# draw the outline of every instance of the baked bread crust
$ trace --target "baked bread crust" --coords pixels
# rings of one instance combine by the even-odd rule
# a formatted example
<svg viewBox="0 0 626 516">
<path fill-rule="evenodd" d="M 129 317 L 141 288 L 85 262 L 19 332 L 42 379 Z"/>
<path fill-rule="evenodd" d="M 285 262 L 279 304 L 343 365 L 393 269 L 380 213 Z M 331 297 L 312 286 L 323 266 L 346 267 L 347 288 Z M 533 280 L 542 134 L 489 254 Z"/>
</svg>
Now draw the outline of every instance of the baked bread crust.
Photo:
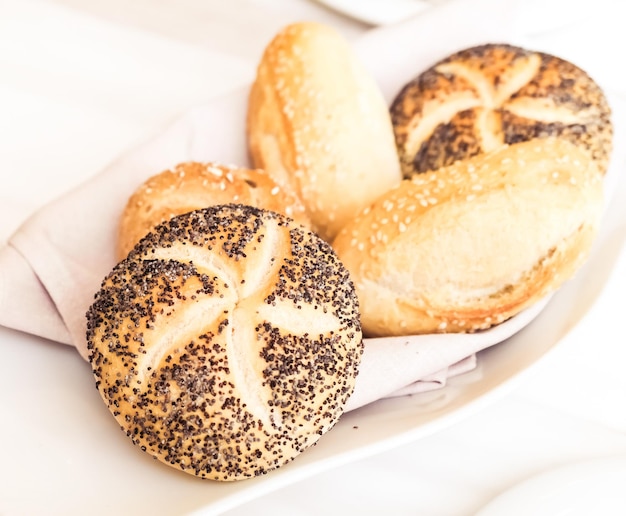
<svg viewBox="0 0 626 516">
<path fill-rule="evenodd" d="M 358 60 L 346 41 L 333 29 L 317 23 L 298 23 L 286 27 L 268 45 L 258 66 L 256 77 L 250 92 L 247 121 L 248 146 L 253 166 L 266 170 L 281 181 L 289 182 L 303 201 L 315 231 L 328 241 L 361 208 L 368 205 L 382 192 L 397 184 L 402 179 L 388 107 L 377 84 Z"/>
<path fill-rule="evenodd" d="M 444 332 L 469 332 L 488 328 L 513 316 L 555 290 L 574 274 L 585 261 L 597 231 L 603 207 L 602 175 L 588 154 L 566 140 L 549 138 L 502 147 L 494 152 L 482 154 L 436 171 L 416 175 L 381 197 L 340 232 L 332 245 L 349 270 L 356 286 L 361 308 L 363 331 L 366 336 L 402 335 Z"/>
<path fill-rule="evenodd" d="M 177 215 L 215 205 L 232 203 L 245 204 L 279 212 L 292 218 L 297 222 L 306 226 L 311 225 L 301 201 L 288 187 L 277 183 L 264 171 L 220 164 L 212 162 L 184 162 L 169 170 L 164 171 L 150 178 L 137 188 L 128 201 L 120 219 L 116 253 L 119 260 L 123 259 L 138 241 L 157 225 Z"/>
<path fill-rule="evenodd" d="M 356 295 L 348 273 L 328 244 L 281 214 L 243 205 L 221 205 L 174 217 L 147 235 L 105 279 L 88 312 L 87 344 L 98 390 L 119 424 L 136 445 L 165 464 L 200 477 L 228 481 L 260 475 L 289 461 L 316 441 L 336 423 L 353 388 L 363 348 Z"/>
<path fill-rule="evenodd" d="M 607 168 L 612 145 L 611 111 L 603 91 L 583 70 L 561 58 L 505 44 L 488 44 L 460 51 L 434 65 L 404 87 L 392 103 L 391 112 L 395 136 L 404 176 L 436 169 L 483 152 L 489 152 L 504 144 L 512 144 L 533 139 L 560 136 L 588 151 L 604 174 Z"/>
</svg>

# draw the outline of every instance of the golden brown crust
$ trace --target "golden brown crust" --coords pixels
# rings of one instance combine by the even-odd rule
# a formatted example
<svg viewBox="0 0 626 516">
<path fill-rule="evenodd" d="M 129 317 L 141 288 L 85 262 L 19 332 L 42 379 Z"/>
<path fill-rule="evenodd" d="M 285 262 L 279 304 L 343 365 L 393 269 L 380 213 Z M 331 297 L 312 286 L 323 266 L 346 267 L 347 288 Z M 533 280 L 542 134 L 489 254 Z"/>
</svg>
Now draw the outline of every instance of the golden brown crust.
<svg viewBox="0 0 626 516">
<path fill-rule="evenodd" d="M 602 172 L 606 171 L 612 146 L 612 129 L 609 106 L 601 89 L 583 70 L 561 58 L 504 44 L 489 44 L 463 50 L 439 62 L 406 85 L 392 103 L 391 111 L 397 145 L 405 177 L 446 166 L 479 153 L 493 150 L 502 144 L 512 144 L 533 139 L 560 136 L 590 152 Z"/>
<path fill-rule="evenodd" d="M 254 166 L 262 168 L 281 180 L 290 181 L 304 203 L 315 230 L 327 241 L 361 208 L 369 204 L 382 192 L 399 183 L 401 176 L 388 107 L 376 83 L 357 59 L 349 46 L 338 33 L 329 27 L 315 23 L 298 23 L 286 27 L 268 45 L 259 64 L 249 98 L 247 129 L 249 151 Z"/>
<path fill-rule="evenodd" d="M 597 230 L 602 209 L 602 176 L 588 154 L 565 139 L 546 138 L 504 147 L 431 172 L 416 175 L 381 197 L 338 234 L 332 245 L 354 278 L 361 307 L 363 329 L 366 336 L 401 335 L 420 333 L 477 331 L 504 321 L 556 289 L 574 274 L 585 260 Z"/>
<path fill-rule="evenodd" d="M 287 187 L 276 182 L 265 171 L 224 165 L 215 163 L 185 162 L 152 177 L 138 187 L 129 200 L 121 217 L 118 231 L 117 256 L 121 261 L 141 238 L 159 224 L 175 216 L 194 210 L 220 204 L 237 203 L 255 206 L 285 214 L 305 226 L 309 226 L 310 222 L 298 197 Z"/>
<path fill-rule="evenodd" d="M 88 313 L 88 348 L 98 390 L 123 429 L 136 445 L 168 465 L 199 477 L 228 481 L 260 475 L 293 459 L 334 425 L 352 391 L 363 348 L 356 295 L 348 273 L 327 243 L 279 213 L 241 205 L 220 205 L 178 216 L 163 224 L 143 238 L 126 259 L 119 263 L 104 281 Z"/>
</svg>

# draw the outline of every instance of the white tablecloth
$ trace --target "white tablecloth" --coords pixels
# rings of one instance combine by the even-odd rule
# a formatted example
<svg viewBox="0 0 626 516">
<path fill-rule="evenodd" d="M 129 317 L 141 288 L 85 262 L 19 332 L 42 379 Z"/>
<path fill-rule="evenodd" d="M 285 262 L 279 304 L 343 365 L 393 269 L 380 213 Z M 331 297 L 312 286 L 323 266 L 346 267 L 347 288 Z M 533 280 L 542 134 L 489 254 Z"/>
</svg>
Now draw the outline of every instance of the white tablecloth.
<svg viewBox="0 0 626 516">
<path fill-rule="evenodd" d="M 290 22 L 307 19 L 329 23 L 353 41 L 371 27 L 318 4 L 304 0 L 107 0 L 0 0 L 0 241 L 5 240 L 31 212 L 102 169 L 116 156 L 159 131 L 184 110 L 251 80 L 263 47 L 279 28 Z M 626 454 L 626 342 L 621 325 L 626 287 L 626 255 L 619 253 L 619 262 L 606 264 L 612 275 L 601 295 L 602 304 L 592 308 L 551 354 L 500 398 L 438 432 L 349 464 L 343 465 L 262 496 L 231 510 L 226 514 L 317 514 L 323 512 L 450 515 L 471 514 L 512 485 L 549 468 L 586 459 Z M 89 471 L 68 475 L 74 466 L 63 451 L 83 438 L 79 415 L 98 398 L 93 387 L 81 398 L 85 406 L 65 406 L 77 389 L 91 388 L 88 369 L 72 349 L 0 327 L 0 414 L 0 441 L 4 443 L 0 471 L 0 514 L 84 514 L 85 507 L 74 507 L 70 500 L 60 501 L 49 480 L 62 473 L 80 489 L 93 489 L 94 513 L 107 513 L 107 503 L 100 505 L 98 487 L 75 479 L 89 476 Z M 580 32 L 579 48 L 562 48 L 563 57 L 577 51 L 578 63 L 612 89 L 626 93 L 626 74 L 620 55 L 626 44 L 619 1 L 568 2 L 528 0 L 528 23 L 538 44 L 555 36 L 555 20 L 561 20 L 559 30 Z M 623 222 L 614 228 L 616 246 L 624 240 L 626 226 Z M 112 425 L 97 431 L 98 437 L 114 430 Z M 177 493 L 155 493 L 155 497 L 176 497 Z"/>
</svg>

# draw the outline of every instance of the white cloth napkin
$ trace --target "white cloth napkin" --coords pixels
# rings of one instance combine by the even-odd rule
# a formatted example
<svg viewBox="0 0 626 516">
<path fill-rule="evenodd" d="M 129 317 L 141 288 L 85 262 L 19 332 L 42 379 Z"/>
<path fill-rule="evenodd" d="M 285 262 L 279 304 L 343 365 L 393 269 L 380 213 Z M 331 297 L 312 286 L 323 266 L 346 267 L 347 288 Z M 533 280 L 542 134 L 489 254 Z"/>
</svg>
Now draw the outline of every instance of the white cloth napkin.
<svg viewBox="0 0 626 516">
<path fill-rule="evenodd" d="M 72 346 L 86 359 L 85 314 L 102 280 L 115 264 L 114 244 L 118 218 L 129 196 L 139 184 L 152 175 L 186 160 L 211 161 L 241 165 L 248 165 L 244 128 L 248 88 L 243 88 L 190 111 L 158 135 L 114 161 L 109 167 L 82 185 L 37 212 L 13 234 L 6 247 L 0 250 L 0 324 Z M 511 3 L 494 0 L 460 0 L 446 3 L 398 25 L 373 30 L 355 44 L 357 52 L 379 83 L 389 101 L 406 82 L 447 54 L 472 45 L 489 42 L 514 41 L 516 12 Z M 540 303 L 509 321 L 488 331 L 469 335 L 434 335 L 373 339 L 366 339 L 365 350 L 356 388 L 347 408 L 351 410 L 380 398 L 417 392 L 444 385 L 447 378 L 470 369 L 475 366 L 475 354 L 480 350 L 503 341 L 529 323 L 545 305 Z"/>
</svg>

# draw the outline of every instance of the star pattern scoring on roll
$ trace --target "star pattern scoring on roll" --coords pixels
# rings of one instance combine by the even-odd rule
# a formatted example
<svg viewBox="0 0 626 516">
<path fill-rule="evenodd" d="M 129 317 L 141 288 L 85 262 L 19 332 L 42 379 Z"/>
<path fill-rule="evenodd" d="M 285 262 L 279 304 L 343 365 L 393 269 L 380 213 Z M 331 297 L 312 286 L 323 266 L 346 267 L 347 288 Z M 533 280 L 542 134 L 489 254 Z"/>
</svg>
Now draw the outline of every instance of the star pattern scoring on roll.
<svg viewBox="0 0 626 516">
<path fill-rule="evenodd" d="M 456 112 L 450 114 L 442 105 L 436 106 L 431 115 L 437 125 L 447 123 L 459 113 L 468 109 L 475 108 L 476 117 L 473 121 L 473 127 L 476 132 L 483 152 L 494 150 L 504 144 L 504 132 L 502 128 L 501 110 L 506 110 L 516 115 L 528 118 L 541 112 L 546 103 L 544 99 L 521 98 L 515 97 L 515 93 L 531 81 L 538 71 L 541 63 L 540 58 L 536 53 L 526 57 L 518 59 L 505 74 L 499 76 L 497 81 L 492 81 L 480 71 L 467 66 L 462 63 L 453 61 L 439 65 L 435 69 L 438 73 L 462 79 L 470 84 L 476 96 L 465 99 L 456 106 Z M 411 149 L 416 152 L 423 141 L 411 141 Z"/>
<path fill-rule="evenodd" d="M 188 264 L 201 275 L 224 280 L 219 295 L 198 296 L 193 304 L 182 300 L 175 309 L 174 322 L 170 322 L 171 314 L 162 315 L 163 320 L 158 316 L 154 324 L 160 328 L 174 326 L 174 332 L 180 333 L 180 327 L 190 327 L 189 339 L 198 334 L 198 329 L 215 328 L 224 336 L 228 368 L 235 376 L 235 383 L 248 403 L 248 409 L 267 426 L 281 426 L 280 416 L 276 414 L 270 419 L 260 407 L 267 407 L 271 397 L 271 390 L 268 385 L 261 383 L 250 362 L 251 358 L 259 353 L 260 349 L 252 350 L 246 348 L 260 341 L 258 327 L 268 320 L 283 333 L 293 336 L 314 335 L 327 335 L 339 329 L 339 323 L 335 315 L 318 311 L 307 304 L 294 304 L 290 299 L 274 296 L 267 300 L 267 293 L 273 290 L 275 281 L 284 263 L 273 256 L 275 248 L 285 245 L 280 241 L 290 237 L 287 231 L 273 220 L 254 241 L 244 253 L 254 252 L 258 259 L 241 261 L 241 266 L 234 266 L 231 260 L 220 259 L 199 249 L 192 249 L 188 256 Z M 159 334 L 156 342 L 146 342 L 147 353 L 143 360 L 148 360 L 151 369 L 178 345 L 168 332 Z M 150 259 L 182 261 L 170 248 L 160 248 L 150 255 Z M 256 314 L 256 319 L 250 319 L 251 314 Z"/>
<path fill-rule="evenodd" d="M 259 258 L 254 261 L 224 259 L 213 253 L 207 253 L 201 248 L 186 249 L 186 259 L 178 248 L 158 247 L 146 257 L 150 260 L 171 261 L 186 266 L 200 275 L 217 281 L 219 294 L 202 292 L 192 279 L 186 279 L 169 310 L 155 315 L 153 326 L 160 328 L 158 333 L 145 332 L 142 365 L 132 383 L 139 385 L 143 383 L 147 372 L 158 370 L 159 366 L 168 356 L 179 353 L 182 346 L 211 330 L 224 336 L 228 370 L 238 378 L 235 382 L 247 402 L 248 409 L 267 426 L 281 426 L 280 415 L 274 414 L 271 418 L 262 409 L 271 398 L 269 386 L 255 380 L 259 378 L 249 360 L 254 354 L 241 347 L 257 340 L 258 329 L 253 327 L 264 321 L 269 321 L 281 329 L 281 333 L 296 336 L 307 334 L 327 335 L 340 328 L 335 315 L 316 310 L 307 304 L 296 305 L 288 299 L 272 295 L 271 300 L 264 299 L 272 289 L 283 263 L 272 255 L 275 249 L 286 244 L 280 241 L 289 237 L 288 232 L 272 220 L 241 253 L 254 252 Z M 256 320 L 249 318 L 254 312 Z"/>
<path fill-rule="evenodd" d="M 599 87 L 578 67 L 556 57 L 507 45 L 484 45 L 458 52 L 427 70 L 404 87 L 392 104 L 391 113 L 404 174 L 408 177 L 413 173 L 434 170 L 480 153 L 493 151 L 505 144 L 513 144 L 530 139 L 561 135 L 591 152 L 605 169 L 611 145 L 610 109 Z"/>
<path fill-rule="evenodd" d="M 363 346 L 355 292 L 346 270 L 326 242 L 280 214 L 246 206 L 229 204 L 178 216 L 145 237 L 129 255 L 106 277 L 87 316 L 89 357 L 99 391 L 127 435 L 157 459 L 199 476 L 224 480 L 259 475 L 286 462 L 313 443 L 335 423 L 353 387 Z"/>
</svg>

